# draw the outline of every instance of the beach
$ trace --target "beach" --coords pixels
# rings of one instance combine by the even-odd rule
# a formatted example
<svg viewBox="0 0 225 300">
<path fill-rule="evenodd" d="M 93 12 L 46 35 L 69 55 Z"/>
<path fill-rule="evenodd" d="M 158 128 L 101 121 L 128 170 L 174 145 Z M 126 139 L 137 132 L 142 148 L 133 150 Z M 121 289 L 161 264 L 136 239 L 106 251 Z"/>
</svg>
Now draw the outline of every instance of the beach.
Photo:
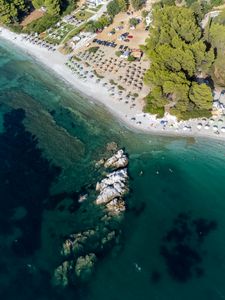
<svg viewBox="0 0 225 300">
<path fill-rule="evenodd" d="M 163 119 L 158 119 L 153 115 L 143 112 L 144 102 L 139 99 L 133 99 L 135 105 L 129 106 L 128 101 L 118 101 L 118 98 L 110 90 L 108 84 L 107 87 L 103 84 L 107 83 L 107 79 L 101 80 L 94 76 L 93 78 L 80 78 L 70 70 L 66 64 L 71 56 L 67 55 L 63 55 L 57 49 L 54 53 L 48 50 L 23 39 L 23 36 L 12 32 L 5 28 L 1 28 L 0 37 L 12 43 L 30 55 L 45 66 L 53 71 L 63 80 L 69 84 L 82 94 L 86 95 L 89 98 L 105 106 L 108 110 L 128 127 L 135 131 L 148 132 L 152 134 L 174 136 L 200 137 L 214 138 L 224 140 L 225 138 L 225 116 L 212 117 L 210 120 L 206 119 L 196 119 L 185 121 L 177 122 L 176 117 L 166 114 Z"/>
</svg>

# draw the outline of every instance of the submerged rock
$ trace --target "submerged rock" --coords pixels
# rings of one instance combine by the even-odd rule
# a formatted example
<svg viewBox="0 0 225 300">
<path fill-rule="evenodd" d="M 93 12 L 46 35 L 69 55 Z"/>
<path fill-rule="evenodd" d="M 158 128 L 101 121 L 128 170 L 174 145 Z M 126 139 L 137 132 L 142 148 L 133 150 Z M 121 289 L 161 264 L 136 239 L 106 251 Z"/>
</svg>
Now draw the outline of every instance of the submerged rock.
<svg viewBox="0 0 225 300">
<path fill-rule="evenodd" d="M 58 286 L 64 287 L 68 286 L 69 282 L 69 275 L 73 268 L 73 266 L 72 262 L 66 261 L 64 261 L 61 265 L 56 268 L 53 275 L 53 279 L 52 281 L 53 285 Z"/>
<path fill-rule="evenodd" d="M 114 199 L 108 203 L 107 203 L 106 207 L 110 214 L 113 215 L 119 215 L 125 211 L 126 209 L 125 205 L 125 201 L 121 198 L 116 198 Z"/>
<path fill-rule="evenodd" d="M 108 143 L 106 146 L 106 150 L 109 151 L 117 151 L 118 147 L 117 143 L 115 142 L 110 142 L 112 143 Z"/>
<path fill-rule="evenodd" d="M 104 167 L 107 168 L 117 169 L 121 168 L 125 168 L 128 164 L 128 157 L 125 155 L 123 150 L 122 149 L 120 150 L 105 162 Z"/>
<path fill-rule="evenodd" d="M 91 253 L 85 256 L 81 256 L 77 259 L 75 267 L 75 273 L 78 278 L 83 281 L 85 281 L 89 279 L 93 272 L 95 264 L 97 260 L 96 255 L 93 253 Z"/>
<path fill-rule="evenodd" d="M 79 252 L 83 251 L 84 248 L 88 241 L 89 240 L 92 238 L 94 238 L 96 234 L 95 230 L 89 229 L 91 230 L 89 230 L 75 234 L 70 235 L 70 237 L 66 240 L 65 241 L 62 246 L 61 255 L 66 256 L 74 255 L 79 254 Z"/>
</svg>

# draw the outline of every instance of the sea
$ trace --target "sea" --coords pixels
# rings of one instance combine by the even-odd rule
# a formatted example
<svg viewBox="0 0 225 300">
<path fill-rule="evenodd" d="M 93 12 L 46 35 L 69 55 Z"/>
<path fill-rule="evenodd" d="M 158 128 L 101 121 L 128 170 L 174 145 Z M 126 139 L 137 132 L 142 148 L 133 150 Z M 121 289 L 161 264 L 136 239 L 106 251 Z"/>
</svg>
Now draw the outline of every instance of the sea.
<svg viewBox="0 0 225 300">
<path fill-rule="evenodd" d="M 86 300 L 214 300 L 225 299 L 225 141 L 198 138 L 164 137 L 132 131 L 114 117 L 102 106 L 80 94 L 34 59 L 4 40 L 0 40 L 0 299 L 15 300 L 79 299 Z M 94 226 L 98 226 L 99 218 L 91 203 L 79 204 L 79 195 L 94 189 L 96 182 L 103 176 L 96 169 L 95 163 L 106 155 L 108 143 L 114 142 L 129 155 L 129 192 L 126 198 L 126 211 L 119 228 L 120 238 L 118 243 L 97 257 L 96 267 L 91 277 L 84 283 L 77 282 L 67 287 L 57 287 L 52 284 L 52 274 L 62 260 L 60 253 L 62 242 L 69 235 Z"/>
</svg>

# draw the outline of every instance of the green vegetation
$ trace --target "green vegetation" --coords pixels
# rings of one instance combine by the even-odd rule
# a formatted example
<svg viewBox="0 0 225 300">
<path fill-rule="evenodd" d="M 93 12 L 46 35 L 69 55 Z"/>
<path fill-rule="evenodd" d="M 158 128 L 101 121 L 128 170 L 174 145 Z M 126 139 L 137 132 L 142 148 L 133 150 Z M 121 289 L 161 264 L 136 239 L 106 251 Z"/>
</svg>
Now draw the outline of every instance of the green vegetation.
<svg viewBox="0 0 225 300">
<path fill-rule="evenodd" d="M 213 21 L 209 23 L 207 29 L 206 27 L 205 36 L 206 40 L 210 43 L 215 50 L 216 56 L 215 62 L 214 62 L 211 74 L 215 83 L 221 86 L 225 86 L 225 62 L 224 58 L 225 48 L 225 10 L 223 10 Z"/>
<path fill-rule="evenodd" d="M 12 23 L 14 23 L 20 21 L 22 17 L 30 8 L 30 3 L 29 5 L 24 1 L 26 0 L 13 0 L 9 1 L 5 0 L 0 0 L 0 22 L 7 24 Z"/>
<path fill-rule="evenodd" d="M 104 15 L 101 17 L 96 21 L 89 21 L 86 26 L 85 29 L 86 31 L 91 32 L 96 32 L 98 30 L 103 30 L 105 26 L 106 27 L 109 26 L 112 22 L 112 18 L 108 16 Z"/>
<path fill-rule="evenodd" d="M 119 85 L 118 86 L 117 85 L 118 89 L 122 91 L 125 90 L 123 86 Z"/>
<path fill-rule="evenodd" d="M 60 44 L 61 42 L 69 32 L 70 32 L 75 28 L 73 25 L 65 23 L 61 23 L 60 26 L 54 26 L 47 30 L 48 35 L 44 39 L 50 43 L 56 44 Z"/>
<path fill-rule="evenodd" d="M 58 16 L 54 16 L 46 14 L 43 17 L 32 22 L 26 27 L 25 31 L 28 32 L 34 32 L 41 33 L 45 31 L 53 25 L 59 21 L 60 17 Z"/>
<path fill-rule="evenodd" d="M 94 75 L 100 79 L 103 79 L 105 77 L 103 76 L 99 74 L 98 74 L 96 70 L 93 70 Z"/>
<path fill-rule="evenodd" d="M 122 52 L 120 51 L 116 51 L 115 54 L 118 58 L 119 57 L 122 55 Z"/>
<path fill-rule="evenodd" d="M 151 93 L 146 100 L 146 110 L 152 113 L 154 112 L 161 116 L 166 106 L 170 108 L 170 112 L 181 119 L 186 117 L 187 115 L 204 116 L 210 111 L 212 102 L 212 93 L 210 88 L 204 83 L 198 84 L 198 75 L 202 76 L 207 75 L 214 60 L 214 50 L 205 44 L 202 36 L 201 29 L 198 25 L 194 14 L 192 10 L 184 7 L 167 6 L 154 11 L 154 25 L 150 31 L 150 36 L 144 49 L 151 62 L 151 68 L 145 73 L 145 82 L 151 86 Z"/>
<path fill-rule="evenodd" d="M 77 1 L 73 0 L 17 0 L 0 0 L 0 22 L 6 24 L 15 24 L 19 22 L 34 8 L 38 9 L 43 6 L 47 9 L 47 16 L 44 20 L 40 26 L 42 26 L 46 29 L 49 23 L 47 19 L 55 16 L 59 17 L 59 15 L 65 11 L 68 13 L 73 10 L 76 6 Z"/>
<path fill-rule="evenodd" d="M 141 14 L 143 18 L 146 18 L 148 16 L 149 12 L 150 11 L 144 10 L 143 10 Z"/>
<path fill-rule="evenodd" d="M 73 55 L 72 59 L 78 61 L 78 62 L 82 61 L 80 58 L 74 55 Z"/>
<path fill-rule="evenodd" d="M 111 78 L 109 82 L 111 83 L 109 84 L 116 85 L 118 84 L 112 79 Z"/>
<path fill-rule="evenodd" d="M 145 2 L 145 0 L 131 0 L 131 4 L 134 10 L 137 10 L 141 9 Z"/>
<path fill-rule="evenodd" d="M 134 26 L 135 27 L 139 24 L 139 20 L 136 18 L 130 18 L 129 21 L 130 26 Z"/>
<path fill-rule="evenodd" d="M 124 0 L 114 0 L 110 2 L 107 6 L 107 10 L 108 14 L 112 17 L 115 17 L 118 13 L 122 11 L 126 11 L 128 7 L 128 3 Z"/>
<path fill-rule="evenodd" d="M 88 19 L 94 14 L 86 10 L 82 10 L 75 14 L 75 16 L 78 20 L 82 20 L 83 21 Z"/>
<path fill-rule="evenodd" d="M 78 27 L 77 27 L 68 33 L 61 42 L 61 43 L 65 43 L 75 36 L 76 35 L 77 35 L 83 30 L 84 30 L 87 24 L 85 22 L 84 24 Z"/>
<path fill-rule="evenodd" d="M 134 56 L 130 55 L 129 55 L 127 59 L 129 62 L 132 62 L 136 60 L 136 58 Z"/>
<path fill-rule="evenodd" d="M 100 46 L 96 46 L 94 47 L 90 47 L 87 51 L 91 53 L 96 53 L 98 51 L 99 47 Z"/>
</svg>

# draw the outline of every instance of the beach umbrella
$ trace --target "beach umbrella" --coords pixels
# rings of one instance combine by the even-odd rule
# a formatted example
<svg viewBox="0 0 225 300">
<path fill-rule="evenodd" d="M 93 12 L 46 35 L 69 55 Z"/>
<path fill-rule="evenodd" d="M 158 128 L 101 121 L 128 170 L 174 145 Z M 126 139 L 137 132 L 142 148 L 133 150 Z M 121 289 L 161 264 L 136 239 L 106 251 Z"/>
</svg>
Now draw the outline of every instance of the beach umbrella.
<svg viewBox="0 0 225 300">
<path fill-rule="evenodd" d="M 218 122 L 220 124 L 222 124 L 224 121 L 221 119 L 219 119 Z"/>
<path fill-rule="evenodd" d="M 214 119 L 210 119 L 209 122 L 212 124 L 214 121 Z"/>
<path fill-rule="evenodd" d="M 221 132 L 225 132 L 225 127 L 222 127 L 221 130 Z"/>
<path fill-rule="evenodd" d="M 213 131 L 217 131 L 218 130 L 218 126 L 216 125 L 213 126 Z"/>
<path fill-rule="evenodd" d="M 202 128 L 202 124 L 200 123 L 198 123 L 197 128 L 200 129 Z"/>
<path fill-rule="evenodd" d="M 204 128 L 208 130 L 210 127 L 208 124 L 207 125 L 206 124 Z"/>
</svg>

